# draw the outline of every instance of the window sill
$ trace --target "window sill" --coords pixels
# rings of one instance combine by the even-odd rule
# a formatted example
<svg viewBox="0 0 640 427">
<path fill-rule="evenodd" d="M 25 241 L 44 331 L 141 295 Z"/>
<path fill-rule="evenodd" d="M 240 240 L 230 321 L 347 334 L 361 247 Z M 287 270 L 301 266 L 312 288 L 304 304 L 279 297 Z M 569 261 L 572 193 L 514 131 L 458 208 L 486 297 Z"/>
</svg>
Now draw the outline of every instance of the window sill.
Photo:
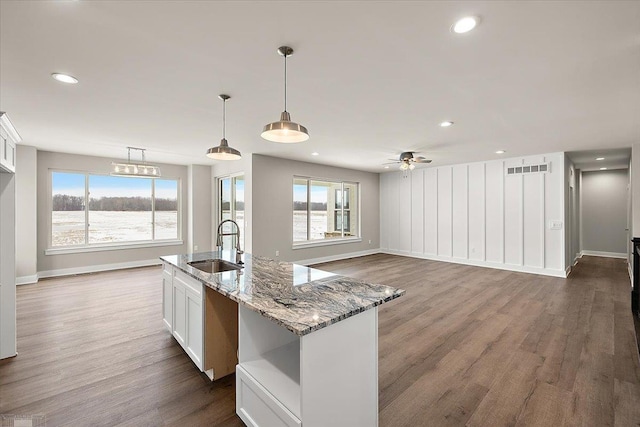
<svg viewBox="0 0 640 427">
<path fill-rule="evenodd" d="M 79 253 L 109 251 L 114 250 L 137 249 L 154 247 L 173 246 L 182 245 L 184 240 L 163 240 L 161 241 L 147 241 L 131 243 L 117 243 L 97 245 L 98 244 L 70 247 L 50 248 L 45 250 L 45 255 L 55 255 Z"/>
<path fill-rule="evenodd" d="M 336 245 L 340 244 L 357 243 L 363 240 L 359 237 L 351 237 L 349 238 L 331 239 L 312 241 L 295 243 L 291 246 L 293 250 L 325 246 Z"/>
</svg>

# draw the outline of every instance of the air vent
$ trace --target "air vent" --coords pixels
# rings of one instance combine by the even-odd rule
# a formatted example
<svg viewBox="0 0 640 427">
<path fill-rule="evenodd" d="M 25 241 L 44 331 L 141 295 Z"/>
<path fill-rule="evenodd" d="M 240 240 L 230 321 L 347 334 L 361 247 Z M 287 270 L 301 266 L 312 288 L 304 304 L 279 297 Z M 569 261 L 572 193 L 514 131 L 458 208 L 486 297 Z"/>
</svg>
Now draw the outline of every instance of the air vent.
<svg viewBox="0 0 640 427">
<path fill-rule="evenodd" d="M 550 170 L 550 164 L 546 163 L 545 164 L 511 167 L 507 168 L 507 175 L 524 174 L 547 172 L 551 171 Z"/>
</svg>

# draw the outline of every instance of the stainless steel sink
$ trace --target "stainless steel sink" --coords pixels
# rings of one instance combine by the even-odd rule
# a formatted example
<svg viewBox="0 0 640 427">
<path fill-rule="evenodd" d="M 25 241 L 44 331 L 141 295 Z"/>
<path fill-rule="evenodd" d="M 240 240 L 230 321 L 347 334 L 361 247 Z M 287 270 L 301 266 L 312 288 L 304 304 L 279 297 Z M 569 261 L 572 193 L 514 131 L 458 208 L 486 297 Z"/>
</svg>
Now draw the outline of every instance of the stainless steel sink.
<svg viewBox="0 0 640 427">
<path fill-rule="evenodd" d="M 208 260 L 198 261 L 189 262 L 188 264 L 193 267 L 198 269 L 204 272 L 211 273 L 215 273 L 227 271 L 238 270 L 242 269 L 242 265 L 235 264 L 224 260 L 218 259 L 212 259 Z"/>
</svg>

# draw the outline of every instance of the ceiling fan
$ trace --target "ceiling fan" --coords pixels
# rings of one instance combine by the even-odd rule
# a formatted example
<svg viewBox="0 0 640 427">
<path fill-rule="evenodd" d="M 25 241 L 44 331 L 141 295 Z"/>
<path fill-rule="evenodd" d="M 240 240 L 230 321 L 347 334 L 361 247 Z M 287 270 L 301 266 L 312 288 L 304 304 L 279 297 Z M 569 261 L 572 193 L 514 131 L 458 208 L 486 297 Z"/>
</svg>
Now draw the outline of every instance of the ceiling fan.
<svg viewBox="0 0 640 427">
<path fill-rule="evenodd" d="M 406 171 L 407 170 L 412 170 L 415 168 L 415 164 L 419 163 L 422 164 L 427 164 L 433 161 L 422 156 L 414 156 L 414 154 L 418 152 L 412 151 L 408 151 L 400 154 L 399 159 L 387 164 L 400 164 L 400 170 Z"/>
</svg>

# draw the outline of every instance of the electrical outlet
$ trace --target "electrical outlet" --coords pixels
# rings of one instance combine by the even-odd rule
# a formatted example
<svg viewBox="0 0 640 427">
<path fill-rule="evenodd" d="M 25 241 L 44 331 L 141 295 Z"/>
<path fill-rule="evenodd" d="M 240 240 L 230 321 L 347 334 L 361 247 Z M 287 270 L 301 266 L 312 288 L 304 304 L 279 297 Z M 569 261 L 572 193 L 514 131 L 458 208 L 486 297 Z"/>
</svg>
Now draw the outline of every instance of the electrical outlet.
<svg viewBox="0 0 640 427">
<path fill-rule="evenodd" d="M 370 238 L 368 241 L 369 244 L 372 244 L 372 240 Z"/>
<path fill-rule="evenodd" d="M 198 249 L 198 245 L 194 245 L 194 251 L 197 251 Z"/>
<path fill-rule="evenodd" d="M 275 256 L 279 256 L 279 250 L 276 250 L 275 252 Z"/>
</svg>

